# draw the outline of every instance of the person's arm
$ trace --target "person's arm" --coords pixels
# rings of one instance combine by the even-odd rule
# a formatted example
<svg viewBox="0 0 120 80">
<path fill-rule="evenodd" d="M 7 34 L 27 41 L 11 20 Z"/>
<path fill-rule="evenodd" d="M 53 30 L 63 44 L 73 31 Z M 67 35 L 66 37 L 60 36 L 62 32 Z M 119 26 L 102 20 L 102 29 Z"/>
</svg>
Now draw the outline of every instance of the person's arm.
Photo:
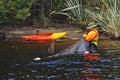
<svg viewBox="0 0 120 80">
<path fill-rule="evenodd" d="M 86 39 L 85 40 L 89 42 L 90 41 L 91 41 L 96 37 L 97 33 L 95 31 L 91 31 L 87 34 L 85 34 L 82 36 Z"/>
</svg>

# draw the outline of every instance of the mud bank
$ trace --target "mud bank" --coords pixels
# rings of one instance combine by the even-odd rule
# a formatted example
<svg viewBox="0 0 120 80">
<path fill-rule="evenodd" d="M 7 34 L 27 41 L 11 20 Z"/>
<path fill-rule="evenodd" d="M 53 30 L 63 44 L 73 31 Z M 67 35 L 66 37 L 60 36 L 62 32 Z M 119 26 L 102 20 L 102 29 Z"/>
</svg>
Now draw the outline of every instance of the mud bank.
<svg viewBox="0 0 120 80">
<path fill-rule="evenodd" d="M 10 40 L 15 41 L 22 41 L 22 36 L 27 35 L 36 34 L 38 30 L 40 32 L 38 33 L 51 32 L 67 32 L 67 36 L 68 38 L 66 39 L 57 40 L 62 42 L 65 43 L 69 42 L 69 40 L 72 40 L 71 44 L 72 44 L 76 42 L 82 37 L 83 31 L 79 28 L 72 28 L 74 27 L 66 28 L 55 28 L 51 27 L 47 28 L 38 28 L 26 27 L 22 27 L 20 28 L 12 29 L 8 29 L 4 30 L 6 37 L 6 39 L 4 40 L 8 41 L 12 41 Z M 98 45 L 99 48 L 104 49 L 120 49 L 120 40 L 112 40 L 105 36 L 100 34 Z"/>
</svg>

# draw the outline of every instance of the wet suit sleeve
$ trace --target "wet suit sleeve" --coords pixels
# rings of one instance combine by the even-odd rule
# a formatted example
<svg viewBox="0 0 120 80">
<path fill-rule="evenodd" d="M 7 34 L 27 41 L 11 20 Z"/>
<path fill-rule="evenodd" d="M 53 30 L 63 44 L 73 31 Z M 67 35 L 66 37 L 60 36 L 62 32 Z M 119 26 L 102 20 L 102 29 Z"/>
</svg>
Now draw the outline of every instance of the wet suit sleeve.
<svg viewBox="0 0 120 80">
<path fill-rule="evenodd" d="M 97 33 L 95 31 L 91 31 L 87 34 L 85 34 L 82 36 L 86 39 L 85 40 L 89 42 L 90 41 L 91 41 L 96 37 Z"/>
</svg>

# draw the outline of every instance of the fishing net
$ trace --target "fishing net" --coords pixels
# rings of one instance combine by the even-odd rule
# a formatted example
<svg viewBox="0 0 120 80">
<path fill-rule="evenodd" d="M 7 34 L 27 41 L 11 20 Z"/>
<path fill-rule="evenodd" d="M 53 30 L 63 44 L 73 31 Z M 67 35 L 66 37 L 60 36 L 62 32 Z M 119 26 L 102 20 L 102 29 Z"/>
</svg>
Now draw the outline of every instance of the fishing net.
<svg viewBox="0 0 120 80">
<path fill-rule="evenodd" d="M 54 55 L 48 56 L 48 58 L 54 57 L 58 57 L 72 54 L 83 54 L 86 50 L 86 40 L 85 42 L 84 38 L 81 38 L 80 40 L 66 49 Z"/>
</svg>

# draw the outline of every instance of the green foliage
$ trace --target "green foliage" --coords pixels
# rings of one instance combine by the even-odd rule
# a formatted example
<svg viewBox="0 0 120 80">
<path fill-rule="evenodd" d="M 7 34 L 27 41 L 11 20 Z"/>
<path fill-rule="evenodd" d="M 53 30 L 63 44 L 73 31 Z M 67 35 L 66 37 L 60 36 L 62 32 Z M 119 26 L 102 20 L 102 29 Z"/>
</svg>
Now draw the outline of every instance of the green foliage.
<svg viewBox="0 0 120 80">
<path fill-rule="evenodd" d="M 31 19 L 32 18 L 31 20 L 35 27 L 36 26 L 42 26 L 40 25 L 44 26 L 47 25 L 47 19 L 50 9 L 50 4 L 52 4 L 48 2 L 51 0 L 47 1 L 49 0 L 36 0 L 35 4 L 33 6 L 32 11 L 31 9 L 32 13 Z M 36 6 L 35 8 L 33 7 Z M 39 4 L 39 5 L 38 6 L 38 4 Z"/>
<path fill-rule="evenodd" d="M 0 23 L 13 23 L 18 21 L 19 20 L 24 20 L 31 15 L 30 10 L 31 7 L 34 1 L 35 0 L 0 0 Z"/>
<path fill-rule="evenodd" d="M 65 0 L 38 0 L 40 1 L 35 3 L 39 3 L 41 4 L 36 6 L 38 6 L 38 9 L 34 11 L 34 9 L 32 10 L 33 12 L 32 16 L 34 17 L 32 17 L 33 19 L 34 26 L 41 26 L 45 27 L 50 21 L 51 20 L 51 16 L 52 16 L 57 12 L 58 12 L 62 9 L 64 1 Z M 36 14 L 37 12 L 37 16 Z"/>
<path fill-rule="evenodd" d="M 85 6 L 83 7 L 91 10 L 95 10 L 96 7 L 102 7 L 102 5 L 103 5 L 101 0 L 84 0 L 83 6 Z"/>
<path fill-rule="evenodd" d="M 52 0 L 52 2 L 51 11 L 55 11 L 56 12 L 61 11 L 61 9 L 62 9 L 66 6 L 63 5 L 65 1 L 66 0 Z"/>
<path fill-rule="evenodd" d="M 116 37 L 119 37 L 120 35 L 120 21 L 119 23 L 120 19 L 120 8 L 119 10 L 120 1 L 118 0 L 102 0 L 103 4 L 104 4 L 104 8 L 99 8 L 100 12 L 99 13 L 97 12 L 93 12 L 89 10 L 86 10 L 86 12 L 90 14 L 91 17 L 99 23 L 102 27 L 102 28 L 104 31 L 110 33 L 108 34 L 112 34 Z"/>
<path fill-rule="evenodd" d="M 82 27 L 85 27 L 90 21 L 88 20 L 90 20 L 88 16 L 88 14 L 86 14 L 83 7 L 83 3 L 82 0 L 81 1 L 79 0 L 65 0 L 65 4 L 66 8 L 62 10 L 62 14 L 63 14 L 67 15 L 70 19 L 77 23 Z"/>
</svg>

